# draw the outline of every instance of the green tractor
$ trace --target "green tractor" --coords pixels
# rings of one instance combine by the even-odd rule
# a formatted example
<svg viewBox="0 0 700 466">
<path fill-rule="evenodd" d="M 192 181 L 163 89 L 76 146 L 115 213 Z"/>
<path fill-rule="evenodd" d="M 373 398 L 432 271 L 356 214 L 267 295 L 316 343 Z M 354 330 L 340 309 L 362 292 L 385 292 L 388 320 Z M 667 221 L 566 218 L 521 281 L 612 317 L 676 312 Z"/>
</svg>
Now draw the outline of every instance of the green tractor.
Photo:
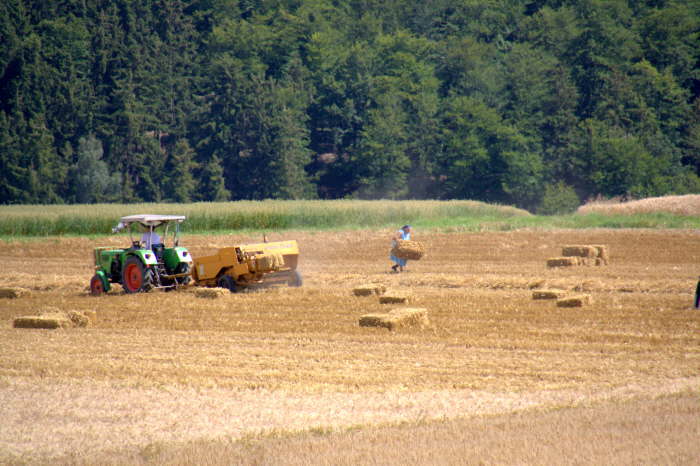
<svg viewBox="0 0 700 466">
<path fill-rule="evenodd" d="M 179 246 L 179 225 L 185 220 L 185 216 L 161 215 L 134 215 L 121 218 L 119 224 L 111 230 L 115 233 L 128 228 L 131 245 L 128 249 L 117 249 L 109 247 L 98 247 L 94 249 L 95 273 L 90 282 L 90 290 L 93 295 L 100 295 L 109 291 L 112 283 L 120 283 L 126 293 L 146 292 L 154 288 L 169 290 L 187 284 L 191 281 L 190 272 L 193 260 L 187 248 Z M 171 222 L 175 224 L 172 234 L 172 247 L 166 247 L 156 229 L 163 227 L 165 231 L 163 238 L 167 240 Z M 134 239 L 132 228 L 135 227 L 143 233 L 140 239 Z"/>
</svg>

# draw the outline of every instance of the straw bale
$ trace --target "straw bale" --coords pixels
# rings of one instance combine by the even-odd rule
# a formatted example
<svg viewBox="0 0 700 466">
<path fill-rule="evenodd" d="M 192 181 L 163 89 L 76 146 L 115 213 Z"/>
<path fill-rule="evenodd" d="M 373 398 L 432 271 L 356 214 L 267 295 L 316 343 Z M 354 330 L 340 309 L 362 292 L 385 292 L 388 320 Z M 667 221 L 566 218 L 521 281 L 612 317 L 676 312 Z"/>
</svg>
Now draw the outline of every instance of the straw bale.
<svg viewBox="0 0 700 466">
<path fill-rule="evenodd" d="M 215 299 L 226 296 L 230 294 L 230 290 L 223 288 L 195 288 L 194 292 L 195 296 L 200 298 Z"/>
<path fill-rule="evenodd" d="M 572 256 L 574 257 L 559 257 L 551 258 L 547 260 L 547 267 L 560 267 L 575 266 L 579 265 L 579 257 Z"/>
<path fill-rule="evenodd" d="M 408 293 L 392 291 L 393 292 L 387 292 L 383 295 L 379 297 L 380 304 L 395 304 L 408 303 L 411 297 Z"/>
<path fill-rule="evenodd" d="M 425 254 L 425 249 L 422 243 L 416 241 L 406 240 L 397 240 L 395 246 L 391 249 L 391 254 L 396 257 L 401 259 L 416 260 L 420 260 Z"/>
<path fill-rule="evenodd" d="M 361 316 L 359 320 L 359 325 L 366 327 L 387 327 L 387 324 L 385 320 L 387 314 L 379 314 L 373 313 L 375 314 L 366 314 Z"/>
<path fill-rule="evenodd" d="M 609 254 L 608 247 L 605 245 L 590 245 L 595 248 L 596 248 L 597 254 L 597 258 L 601 260 L 600 261 L 596 260 L 596 265 L 607 265 L 609 262 Z"/>
<path fill-rule="evenodd" d="M 67 315 L 70 320 L 75 327 L 87 327 L 90 321 L 88 317 L 82 312 L 72 310 L 68 311 Z"/>
<path fill-rule="evenodd" d="M 281 254 L 273 253 L 268 253 L 264 254 L 259 254 L 255 256 L 256 263 L 256 267 L 258 271 L 275 271 L 280 269 L 284 264 L 284 259 Z"/>
<path fill-rule="evenodd" d="M 16 299 L 17 298 L 28 296 L 32 293 L 29 289 L 18 287 L 2 287 L 0 290 L 0 298 Z"/>
<path fill-rule="evenodd" d="M 594 258 L 598 256 L 598 252 L 596 248 L 592 246 L 586 245 L 571 245 L 562 247 L 562 256 L 569 257 L 579 257 Z"/>
<path fill-rule="evenodd" d="M 555 299 L 559 299 L 565 296 L 566 292 L 562 290 L 537 290 L 533 292 L 532 297 L 534 300 Z"/>
<path fill-rule="evenodd" d="M 581 307 L 586 304 L 591 304 L 592 300 L 590 295 L 578 295 L 564 298 L 557 300 L 557 307 Z"/>
<path fill-rule="evenodd" d="M 359 326 L 366 326 L 383 327 L 392 330 L 399 328 L 416 326 L 422 328 L 426 327 L 429 323 L 428 312 L 426 308 L 398 308 L 384 314 L 367 314 L 360 317 Z"/>
<path fill-rule="evenodd" d="M 71 327 L 74 325 L 68 316 L 63 313 L 52 313 L 33 316 L 24 316 L 15 318 L 13 324 L 14 328 L 50 329 L 64 328 Z"/>
<path fill-rule="evenodd" d="M 369 284 L 364 284 L 357 287 L 353 289 L 354 296 L 361 296 L 382 295 L 386 292 L 386 288 L 383 284 L 367 283 Z"/>
</svg>

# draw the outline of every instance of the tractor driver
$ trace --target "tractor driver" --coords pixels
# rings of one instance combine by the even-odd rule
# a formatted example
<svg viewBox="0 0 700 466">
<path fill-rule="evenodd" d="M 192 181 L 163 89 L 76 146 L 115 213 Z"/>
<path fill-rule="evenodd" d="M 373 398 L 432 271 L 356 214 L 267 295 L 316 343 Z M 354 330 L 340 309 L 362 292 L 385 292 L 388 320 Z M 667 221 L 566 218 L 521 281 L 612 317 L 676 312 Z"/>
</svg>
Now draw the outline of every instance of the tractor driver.
<svg viewBox="0 0 700 466">
<path fill-rule="evenodd" d="M 162 241 L 160 237 L 153 229 L 146 227 L 143 228 L 148 228 L 144 232 L 141 238 L 141 242 L 143 246 L 147 249 L 153 249 L 153 246 L 162 244 Z"/>
</svg>

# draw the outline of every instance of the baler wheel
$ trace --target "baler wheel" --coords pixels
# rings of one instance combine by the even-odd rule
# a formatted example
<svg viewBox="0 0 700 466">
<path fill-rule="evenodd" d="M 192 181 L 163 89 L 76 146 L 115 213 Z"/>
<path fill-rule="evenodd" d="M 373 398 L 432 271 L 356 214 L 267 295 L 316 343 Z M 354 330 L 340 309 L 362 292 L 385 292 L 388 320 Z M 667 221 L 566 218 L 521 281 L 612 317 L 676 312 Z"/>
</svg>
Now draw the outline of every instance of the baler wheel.
<svg viewBox="0 0 700 466">
<path fill-rule="evenodd" d="M 227 289 L 233 293 L 237 291 L 237 285 L 235 281 L 232 276 L 226 275 L 222 275 L 217 281 L 218 287 Z"/>
<path fill-rule="evenodd" d="M 289 274 L 287 284 L 288 282 L 288 286 L 293 287 L 301 287 L 303 284 L 303 279 L 301 273 L 296 270 L 291 270 L 287 273 Z"/>
</svg>

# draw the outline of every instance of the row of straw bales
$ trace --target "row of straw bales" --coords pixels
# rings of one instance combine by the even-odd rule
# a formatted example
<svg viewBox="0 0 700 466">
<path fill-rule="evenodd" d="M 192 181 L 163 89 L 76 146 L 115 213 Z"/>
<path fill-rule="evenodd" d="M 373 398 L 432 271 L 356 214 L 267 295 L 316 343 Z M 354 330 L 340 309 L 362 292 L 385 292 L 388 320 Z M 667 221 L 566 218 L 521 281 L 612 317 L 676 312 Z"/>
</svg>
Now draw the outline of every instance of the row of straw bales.
<svg viewBox="0 0 700 466">
<path fill-rule="evenodd" d="M 429 326 L 428 310 L 424 308 L 395 308 L 385 313 L 372 313 L 362 315 L 359 320 L 359 325 L 365 327 L 379 327 L 391 330 L 408 327 L 418 327 L 423 328 Z M 377 296 L 380 304 L 408 304 L 412 299 L 412 295 L 408 292 L 397 290 L 389 290 L 383 284 L 371 283 L 358 286 L 353 289 L 353 295 L 360 297 L 364 297 Z"/>
<path fill-rule="evenodd" d="M 551 258 L 547 260 L 547 266 L 551 268 L 556 267 L 583 266 L 601 266 L 609 264 L 609 253 L 606 245 L 570 245 L 562 247 L 562 256 Z"/>
<path fill-rule="evenodd" d="M 580 307 L 592 303 L 592 297 L 587 294 L 580 294 L 568 296 L 566 291 L 562 290 L 534 290 L 531 297 L 535 300 L 556 300 L 556 305 L 559 307 Z"/>
</svg>

